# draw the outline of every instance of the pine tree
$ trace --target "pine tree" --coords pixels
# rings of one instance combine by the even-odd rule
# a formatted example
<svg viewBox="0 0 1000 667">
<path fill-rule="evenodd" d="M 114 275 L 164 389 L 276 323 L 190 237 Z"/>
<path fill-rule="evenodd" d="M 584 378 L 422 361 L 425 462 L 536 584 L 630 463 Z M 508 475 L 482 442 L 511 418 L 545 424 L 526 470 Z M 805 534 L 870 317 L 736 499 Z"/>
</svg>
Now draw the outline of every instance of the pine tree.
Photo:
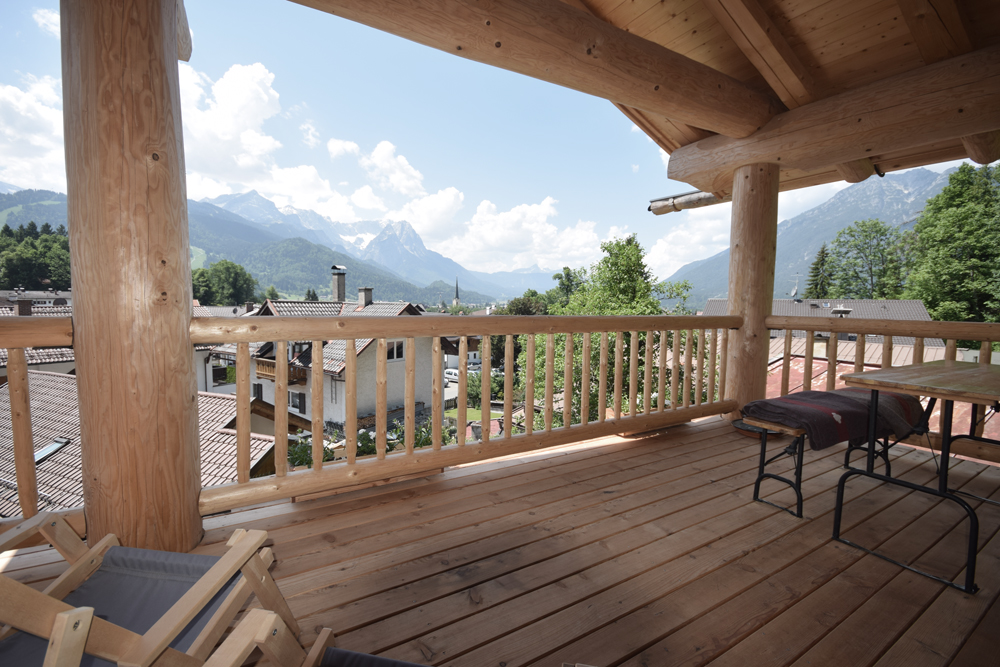
<svg viewBox="0 0 1000 667">
<path fill-rule="evenodd" d="M 316 291 L 311 288 L 307 288 L 304 300 L 307 301 L 319 301 L 318 295 L 317 295 Z"/>
<path fill-rule="evenodd" d="M 816 255 L 815 259 L 810 268 L 805 291 L 802 297 L 810 299 L 822 299 L 829 298 L 831 283 L 829 260 L 829 254 L 825 242 Z"/>
</svg>

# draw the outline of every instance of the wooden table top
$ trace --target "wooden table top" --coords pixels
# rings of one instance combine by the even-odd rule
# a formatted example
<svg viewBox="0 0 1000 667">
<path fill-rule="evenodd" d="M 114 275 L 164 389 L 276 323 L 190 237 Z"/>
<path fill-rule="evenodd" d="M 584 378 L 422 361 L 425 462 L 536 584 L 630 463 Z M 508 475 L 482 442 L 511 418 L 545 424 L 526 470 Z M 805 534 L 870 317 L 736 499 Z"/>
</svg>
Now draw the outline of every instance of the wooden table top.
<svg viewBox="0 0 1000 667">
<path fill-rule="evenodd" d="M 1000 400 L 1000 365 L 984 365 L 974 362 L 941 360 L 906 366 L 881 369 L 859 373 L 848 373 L 841 376 L 847 386 L 871 389 L 888 390 L 914 395 L 988 405 Z"/>
</svg>

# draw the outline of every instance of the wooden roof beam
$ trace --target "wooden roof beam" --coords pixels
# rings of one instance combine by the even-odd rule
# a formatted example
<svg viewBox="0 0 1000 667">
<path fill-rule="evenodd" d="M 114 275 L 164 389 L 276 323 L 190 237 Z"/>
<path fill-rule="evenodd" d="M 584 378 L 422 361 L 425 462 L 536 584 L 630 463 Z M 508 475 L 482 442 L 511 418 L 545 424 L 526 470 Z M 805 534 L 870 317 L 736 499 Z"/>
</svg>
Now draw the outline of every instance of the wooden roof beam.
<svg viewBox="0 0 1000 667">
<path fill-rule="evenodd" d="M 739 166 L 763 162 L 779 164 L 784 169 L 816 170 L 886 152 L 907 150 L 929 144 L 1000 130 L 1000 46 L 993 46 L 876 82 L 778 115 L 754 135 L 741 139 L 713 136 L 680 148 L 671 155 L 668 171 L 670 179 L 686 182 L 703 191 L 726 192 L 733 173 Z"/>
<path fill-rule="evenodd" d="M 705 5 L 727 33 L 787 107 L 793 109 L 815 101 L 822 97 L 813 76 L 792 49 L 778 27 L 757 0 L 703 0 Z M 861 182 L 875 173 L 874 166 L 868 157 L 837 166 L 837 171 L 843 179 L 851 183 Z"/>
<path fill-rule="evenodd" d="M 728 136 L 746 137 L 764 125 L 781 107 L 770 96 L 716 70 L 607 23 L 597 17 L 558 0 L 505 0 L 501 2 L 480 2 L 464 0 L 292 0 L 300 4 L 355 21 L 461 57 L 506 69 L 610 100 L 617 103 Z"/>
<path fill-rule="evenodd" d="M 971 52 L 974 47 L 963 10 L 956 0 L 897 0 L 897 4 L 919 51 L 926 64 L 930 64 Z M 983 134 L 962 137 L 961 141 L 971 159 L 980 164 L 987 164 L 1000 159 L 1000 132 L 991 132 Z"/>
</svg>

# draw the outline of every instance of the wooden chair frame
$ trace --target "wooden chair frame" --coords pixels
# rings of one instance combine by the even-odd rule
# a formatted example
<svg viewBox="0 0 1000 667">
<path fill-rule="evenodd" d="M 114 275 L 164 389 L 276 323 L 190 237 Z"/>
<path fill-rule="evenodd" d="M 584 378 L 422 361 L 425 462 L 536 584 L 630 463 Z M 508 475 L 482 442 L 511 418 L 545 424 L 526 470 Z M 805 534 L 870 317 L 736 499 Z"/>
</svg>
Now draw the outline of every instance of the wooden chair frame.
<svg viewBox="0 0 1000 667">
<path fill-rule="evenodd" d="M 61 601 L 99 568 L 108 549 L 119 544 L 115 535 L 107 535 L 90 549 L 62 517 L 53 513 L 41 513 L 0 535 L 0 552 L 13 549 L 40 534 L 70 563 L 70 567 L 41 592 L 0 574 L 0 624 L 6 624 L 0 638 L 19 630 L 50 640 L 45 666 L 78 665 L 83 652 L 129 667 L 169 666 L 192 667 L 203 665 L 231 622 L 253 593 L 263 608 L 249 613 L 259 624 L 260 614 L 271 614 L 269 630 L 277 630 L 276 619 L 283 629 L 265 642 L 267 649 L 277 655 L 292 656 L 289 641 L 298 646 L 299 626 L 268 570 L 273 558 L 270 548 L 261 548 L 267 537 L 266 531 L 236 530 L 228 543 L 229 551 L 142 636 L 93 616 L 93 609 L 72 607 Z M 244 575 L 185 654 L 168 647 L 170 643 L 211 599 L 239 571 Z M 301 661 L 277 664 L 301 665 Z"/>
</svg>

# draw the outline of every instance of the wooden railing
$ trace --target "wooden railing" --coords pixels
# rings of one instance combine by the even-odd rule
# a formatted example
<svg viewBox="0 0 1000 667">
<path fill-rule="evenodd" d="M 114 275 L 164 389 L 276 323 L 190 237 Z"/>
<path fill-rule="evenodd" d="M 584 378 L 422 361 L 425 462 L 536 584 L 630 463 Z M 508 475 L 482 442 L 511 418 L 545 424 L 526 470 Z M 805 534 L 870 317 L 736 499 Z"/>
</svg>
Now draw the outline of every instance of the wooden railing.
<svg viewBox="0 0 1000 667">
<path fill-rule="evenodd" d="M 765 321 L 767 328 L 785 332 L 782 358 L 780 395 L 784 396 L 797 387 L 790 387 L 790 370 L 794 330 L 805 334 L 803 381 L 800 390 L 826 391 L 833 390 L 838 380 L 838 363 L 854 361 L 852 372 L 862 372 L 865 367 L 869 343 L 866 336 L 882 336 L 880 363 L 881 368 L 892 367 L 898 338 L 914 338 L 910 363 L 920 363 L 931 356 L 926 345 L 927 339 L 937 339 L 944 342 L 943 354 L 933 356 L 949 360 L 958 359 L 958 341 L 978 343 L 980 364 L 987 365 L 991 363 L 992 343 L 1000 340 L 1000 324 L 957 322 L 770 316 Z M 956 441 L 953 452 L 989 461 L 1000 462 L 1000 452 L 996 448 L 968 441 Z M 825 363 L 825 380 L 819 383 L 813 381 L 817 361 L 814 352 L 817 333 L 829 334 Z M 940 445 L 940 435 L 933 432 L 925 439 L 907 439 L 913 444 L 936 447 Z M 854 349 L 850 359 L 839 353 L 841 344 L 852 345 Z M 848 343 L 838 340 L 838 334 L 855 334 L 857 339 Z M 982 433 L 982 423 L 977 432 Z"/>
<path fill-rule="evenodd" d="M 8 352 L 7 379 L 9 391 L 12 426 L 13 450 L 15 465 L 18 500 L 24 519 L 37 514 L 39 497 L 35 472 L 34 448 L 29 398 L 28 369 L 25 347 L 71 347 L 73 338 L 72 318 L 21 317 L 16 318 L 5 318 L 0 329 L 0 348 L 6 348 Z"/>
<path fill-rule="evenodd" d="M 195 344 L 232 343 L 237 344 L 237 483 L 203 489 L 199 509 L 205 515 L 258 503 L 437 470 L 446 467 L 612 434 L 649 430 L 735 409 L 735 403 L 724 398 L 728 330 L 742 325 L 739 317 L 487 317 L 449 318 L 200 318 L 192 321 L 191 336 Z M 288 342 L 311 342 L 315 349 L 332 340 L 345 340 L 344 372 L 346 460 L 323 462 L 324 438 L 312 438 L 312 466 L 295 470 L 288 465 L 287 410 Z M 250 480 L 250 342 L 275 341 L 275 475 Z M 358 456 L 357 400 L 359 375 L 356 340 L 375 340 L 375 454 Z M 387 433 L 388 393 L 387 340 L 404 340 L 404 418 L 402 442 L 392 451 Z M 456 443 L 443 443 L 443 376 L 442 336 L 459 336 L 459 369 Z M 469 336 L 481 336 L 483 425 L 481 440 L 469 441 L 466 435 L 467 352 Z M 415 408 L 418 340 L 430 338 L 431 401 L 430 440 L 417 447 Z M 491 437 L 489 425 L 491 362 L 491 337 L 501 337 L 504 363 L 503 435 Z M 524 349 L 524 389 L 527 399 L 522 433 L 513 434 L 515 345 Z M 324 433 L 323 365 L 312 364 L 310 414 L 314 434 Z M 533 418 L 536 387 L 542 395 L 542 424 L 536 429 Z M 561 424 L 554 424 L 556 391 L 562 391 Z M 556 373 L 555 352 L 558 345 L 564 349 L 561 373 Z M 536 351 L 541 362 L 536 370 Z"/>
<path fill-rule="evenodd" d="M 258 358 L 254 359 L 256 376 L 261 379 L 266 379 L 274 381 L 276 378 L 276 365 L 275 360 Z M 304 368 L 287 366 L 288 378 L 288 384 L 293 385 L 306 384 L 307 372 Z"/>
</svg>

